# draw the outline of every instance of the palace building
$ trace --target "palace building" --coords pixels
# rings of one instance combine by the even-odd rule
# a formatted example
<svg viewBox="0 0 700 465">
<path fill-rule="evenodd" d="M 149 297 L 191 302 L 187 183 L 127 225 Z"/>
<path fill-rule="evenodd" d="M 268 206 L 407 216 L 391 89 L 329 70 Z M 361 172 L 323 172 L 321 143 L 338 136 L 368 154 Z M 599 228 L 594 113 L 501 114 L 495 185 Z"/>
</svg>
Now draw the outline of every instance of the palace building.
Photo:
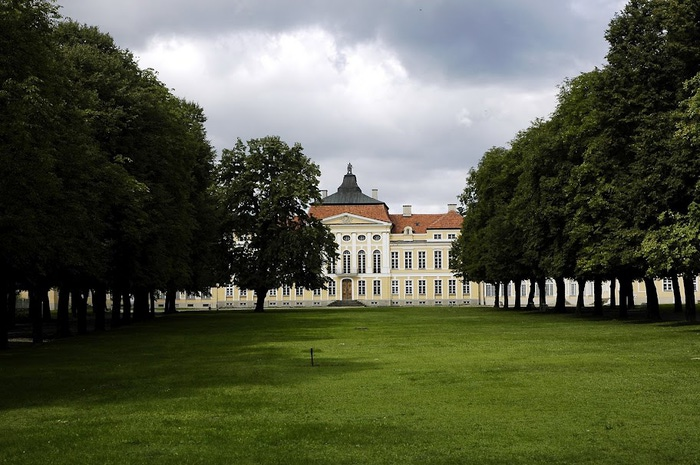
<svg viewBox="0 0 700 465">
<path fill-rule="evenodd" d="M 435 306 L 494 305 L 495 285 L 481 282 L 464 282 L 453 274 L 449 267 L 451 243 L 460 233 L 463 218 L 457 211 L 456 204 L 447 204 L 446 212 L 437 214 L 413 213 L 411 205 L 404 205 L 401 213 L 392 214 L 385 203 L 378 199 L 378 191 L 373 188 L 371 196 L 363 194 L 350 164 L 336 193 L 324 195 L 321 203 L 310 208 L 310 213 L 324 222 L 335 236 L 338 246 L 339 258 L 337 262 L 329 264 L 327 272 L 331 280 L 327 289 L 307 289 L 284 286 L 269 292 L 264 304 L 267 308 L 302 307 L 361 304 L 368 306 Z M 179 293 L 176 307 L 183 309 L 253 309 L 257 298 L 252 291 L 229 286 L 214 288 L 207 295 Z M 531 286 L 526 280 L 518 290 L 512 283 L 501 287 L 501 299 L 506 291 L 512 306 L 516 292 L 520 293 L 524 306 Z M 670 279 L 656 280 L 660 303 L 673 302 Z M 576 281 L 566 280 L 566 301 L 568 306 L 575 306 L 579 289 Z M 556 296 L 554 281 L 548 278 L 545 287 L 546 303 L 553 306 Z M 646 302 L 646 291 L 642 282 L 635 282 L 633 293 L 636 302 Z M 593 283 L 589 282 L 584 287 L 585 306 L 593 306 Z M 603 284 L 603 304 L 610 304 L 610 282 Z M 159 299 L 156 306 L 163 307 L 164 301 Z"/>
<path fill-rule="evenodd" d="M 330 282 L 327 289 L 308 289 L 285 286 L 269 291 L 264 303 L 267 308 L 305 307 L 341 305 L 392 306 L 443 306 L 494 305 L 496 290 L 493 284 L 464 281 L 454 275 L 449 267 L 451 245 L 460 233 L 462 221 L 455 204 L 447 204 L 446 212 L 437 214 L 413 213 L 411 205 L 404 205 L 401 213 L 391 214 L 386 204 L 378 199 L 378 191 L 373 188 L 371 196 L 365 195 L 359 186 L 350 164 L 336 193 L 323 196 L 322 203 L 310 207 L 310 214 L 320 219 L 330 228 L 338 245 L 339 259 L 328 266 L 327 272 Z M 230 284 L 203 293 L 191 294 L 179 291 L 176 301 L 176 307 L 183 310 L 234 309 L 251 309 L 255 307 L 256 297 L 253 291 L 239 288 Z M 673 303 L 673 284 L 670 278 L 655 280 L 659 303 Z M 512 306 L 516 293 L 520 294 L 524 307 L 531 283 L 524 281 L 518 290 L 512 283 L 500 288 L 501 299 L 507 293 Z M 577 281 L 566 280 L 566 302 L 568 306 L 575 306 L 579 290 Z M 646 288 L 642 282 L 634 282 L 633 294 L 636 303 L 646 303 Z M 548 305 L 553 305 L 556 297 L 554 281 L 548 278 L 545 285 L 545 300 Z M 593 283 L 587 282 L 583 290 L 586 306 L 593 306 Z M 610 283 L 603 283 L 603 304 L 610 305 Z M 18 297 L 18 307 L 27 307 L 26 291 Z M 55 290 L 50 293 L 50 307 L 54 309 L 58 294 Z M 164 308 L 164 295 L 157 295 L 156 308 Z M 693 284 L 696 292 L 699 280 L 696 276 Z M 682 281 L 679 292 L 684 295 Z"/>
<path fill-rule="evenodd" d="M 317 306 L 360 304 L 371 306 L 408 305 L 469 305 L 472 299 L 472 284 L 458 279 L 449 269 L 451 243 L 460 232 L 463 217 L 457 212 L 456 204 L 449 204 L 445 213 L 435 214 L 413 213 L 410 205 L 404 205 L 401 214 L 391 214 L 386 204 L 377 198 L 377 190 L 372 190 L 372 196 L 365 195 L 359 186 L 350 164 L 337 192 L 324 197 L 321 203 L 310 208 L 310 214 L 322 220 L 335 236 L 340 257 L 336 263 L 330 263 L 327 272 L 331 281 L 327 289 L 282 288 L 270 291 L 265 302 L 266 307 Z M 252 292 L 231 285 L 220 289 L 213 289 L 207 306 L 219 308 L 253 308 L 256 302 Z"/>
</svg>

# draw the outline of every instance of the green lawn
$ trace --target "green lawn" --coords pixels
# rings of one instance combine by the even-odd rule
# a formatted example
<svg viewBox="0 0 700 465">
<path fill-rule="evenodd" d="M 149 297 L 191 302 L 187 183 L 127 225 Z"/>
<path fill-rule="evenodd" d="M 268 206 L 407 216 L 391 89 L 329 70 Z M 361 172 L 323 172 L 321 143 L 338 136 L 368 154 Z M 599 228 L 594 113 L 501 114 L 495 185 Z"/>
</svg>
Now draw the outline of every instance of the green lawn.
<svg viewBox="0 0 700 465">
<path fill-rule="evenodd" d="M 700 463 L 700 327 L 671 323 L 637 323 L 477 308 L 364 308 L 270 311 L 264 314 L 237 312 L 179 314 L 97 335 L 92 335 L 0 352 L 0 464 L 327 464 L 650 463 Z M 310 366 L 310 348 L 314 348 L 316 366 Z"/>
</svg>

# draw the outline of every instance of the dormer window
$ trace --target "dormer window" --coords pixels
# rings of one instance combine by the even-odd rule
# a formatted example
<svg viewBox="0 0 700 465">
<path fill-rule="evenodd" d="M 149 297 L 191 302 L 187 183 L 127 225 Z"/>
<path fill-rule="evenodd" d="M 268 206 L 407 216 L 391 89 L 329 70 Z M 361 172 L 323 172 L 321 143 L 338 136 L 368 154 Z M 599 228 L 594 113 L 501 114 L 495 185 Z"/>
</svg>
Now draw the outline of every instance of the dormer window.
<svg viewBox="0 0 700 465">
<path fill-rule="evenodd" d="M 404 234 L 407 235 L 412 235 L 413 233 L 412 227 L 408 226 L 404 228 Z"/>
<path fill-rule="evenodd" d="M 436 240 L 441 240 L 442 238 L 442 234 L 440 233 L 434 233 L 433 235 L 433 239 Z"/>
</svg>

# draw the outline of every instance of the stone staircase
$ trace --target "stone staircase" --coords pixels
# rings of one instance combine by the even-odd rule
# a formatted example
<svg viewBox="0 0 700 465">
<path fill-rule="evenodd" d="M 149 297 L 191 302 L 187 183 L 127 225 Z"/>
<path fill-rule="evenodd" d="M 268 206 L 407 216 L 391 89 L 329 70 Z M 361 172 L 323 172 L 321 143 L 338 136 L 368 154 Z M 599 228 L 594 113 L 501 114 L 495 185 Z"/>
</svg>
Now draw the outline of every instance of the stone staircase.
<svg viewBox="0 0 700 465">
<path fill-rule="evenodd" d="M 365 307 L 366 305 L 361 302 L 357 300 L 336 300 L 328 305 L 328 307 Z"/>
</svg>

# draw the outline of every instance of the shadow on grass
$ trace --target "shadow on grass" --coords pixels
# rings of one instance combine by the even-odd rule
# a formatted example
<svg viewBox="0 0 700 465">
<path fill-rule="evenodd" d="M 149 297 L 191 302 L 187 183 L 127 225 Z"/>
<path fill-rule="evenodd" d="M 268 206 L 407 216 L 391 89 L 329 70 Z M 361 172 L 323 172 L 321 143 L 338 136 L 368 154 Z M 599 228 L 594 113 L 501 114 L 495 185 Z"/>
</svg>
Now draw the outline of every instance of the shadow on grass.
<svg viewBox="0 0 700 465">
<path fill-rule="evenodd" d="M 42 406 L 86 408 L 100 405 L 193 397 L 203 390 L 212 389 L 239 393 L 266 387 L 274 388 L 312 382 L 323 377 L 340 377 L 350 372 L 375 369 L 375 363 L 349 358 L 331 349 L 333 337 L 329 329 L 347 326 L 351 331 L 353 323 L 334 312 L 306 312 L 295 310 L 266 312 L 262 314 L 235 312 L 180 313 L 98 334 L 65 339 L 25 349 L 0 353 L 1 379 L 4 394 L 0 399 L 0 410 Z M 309 348 L 317 348 L 315 366 L 311 366 Z M 275 318 L 275 313 L 291 313 L 281 318 Z"/>
</svg>

